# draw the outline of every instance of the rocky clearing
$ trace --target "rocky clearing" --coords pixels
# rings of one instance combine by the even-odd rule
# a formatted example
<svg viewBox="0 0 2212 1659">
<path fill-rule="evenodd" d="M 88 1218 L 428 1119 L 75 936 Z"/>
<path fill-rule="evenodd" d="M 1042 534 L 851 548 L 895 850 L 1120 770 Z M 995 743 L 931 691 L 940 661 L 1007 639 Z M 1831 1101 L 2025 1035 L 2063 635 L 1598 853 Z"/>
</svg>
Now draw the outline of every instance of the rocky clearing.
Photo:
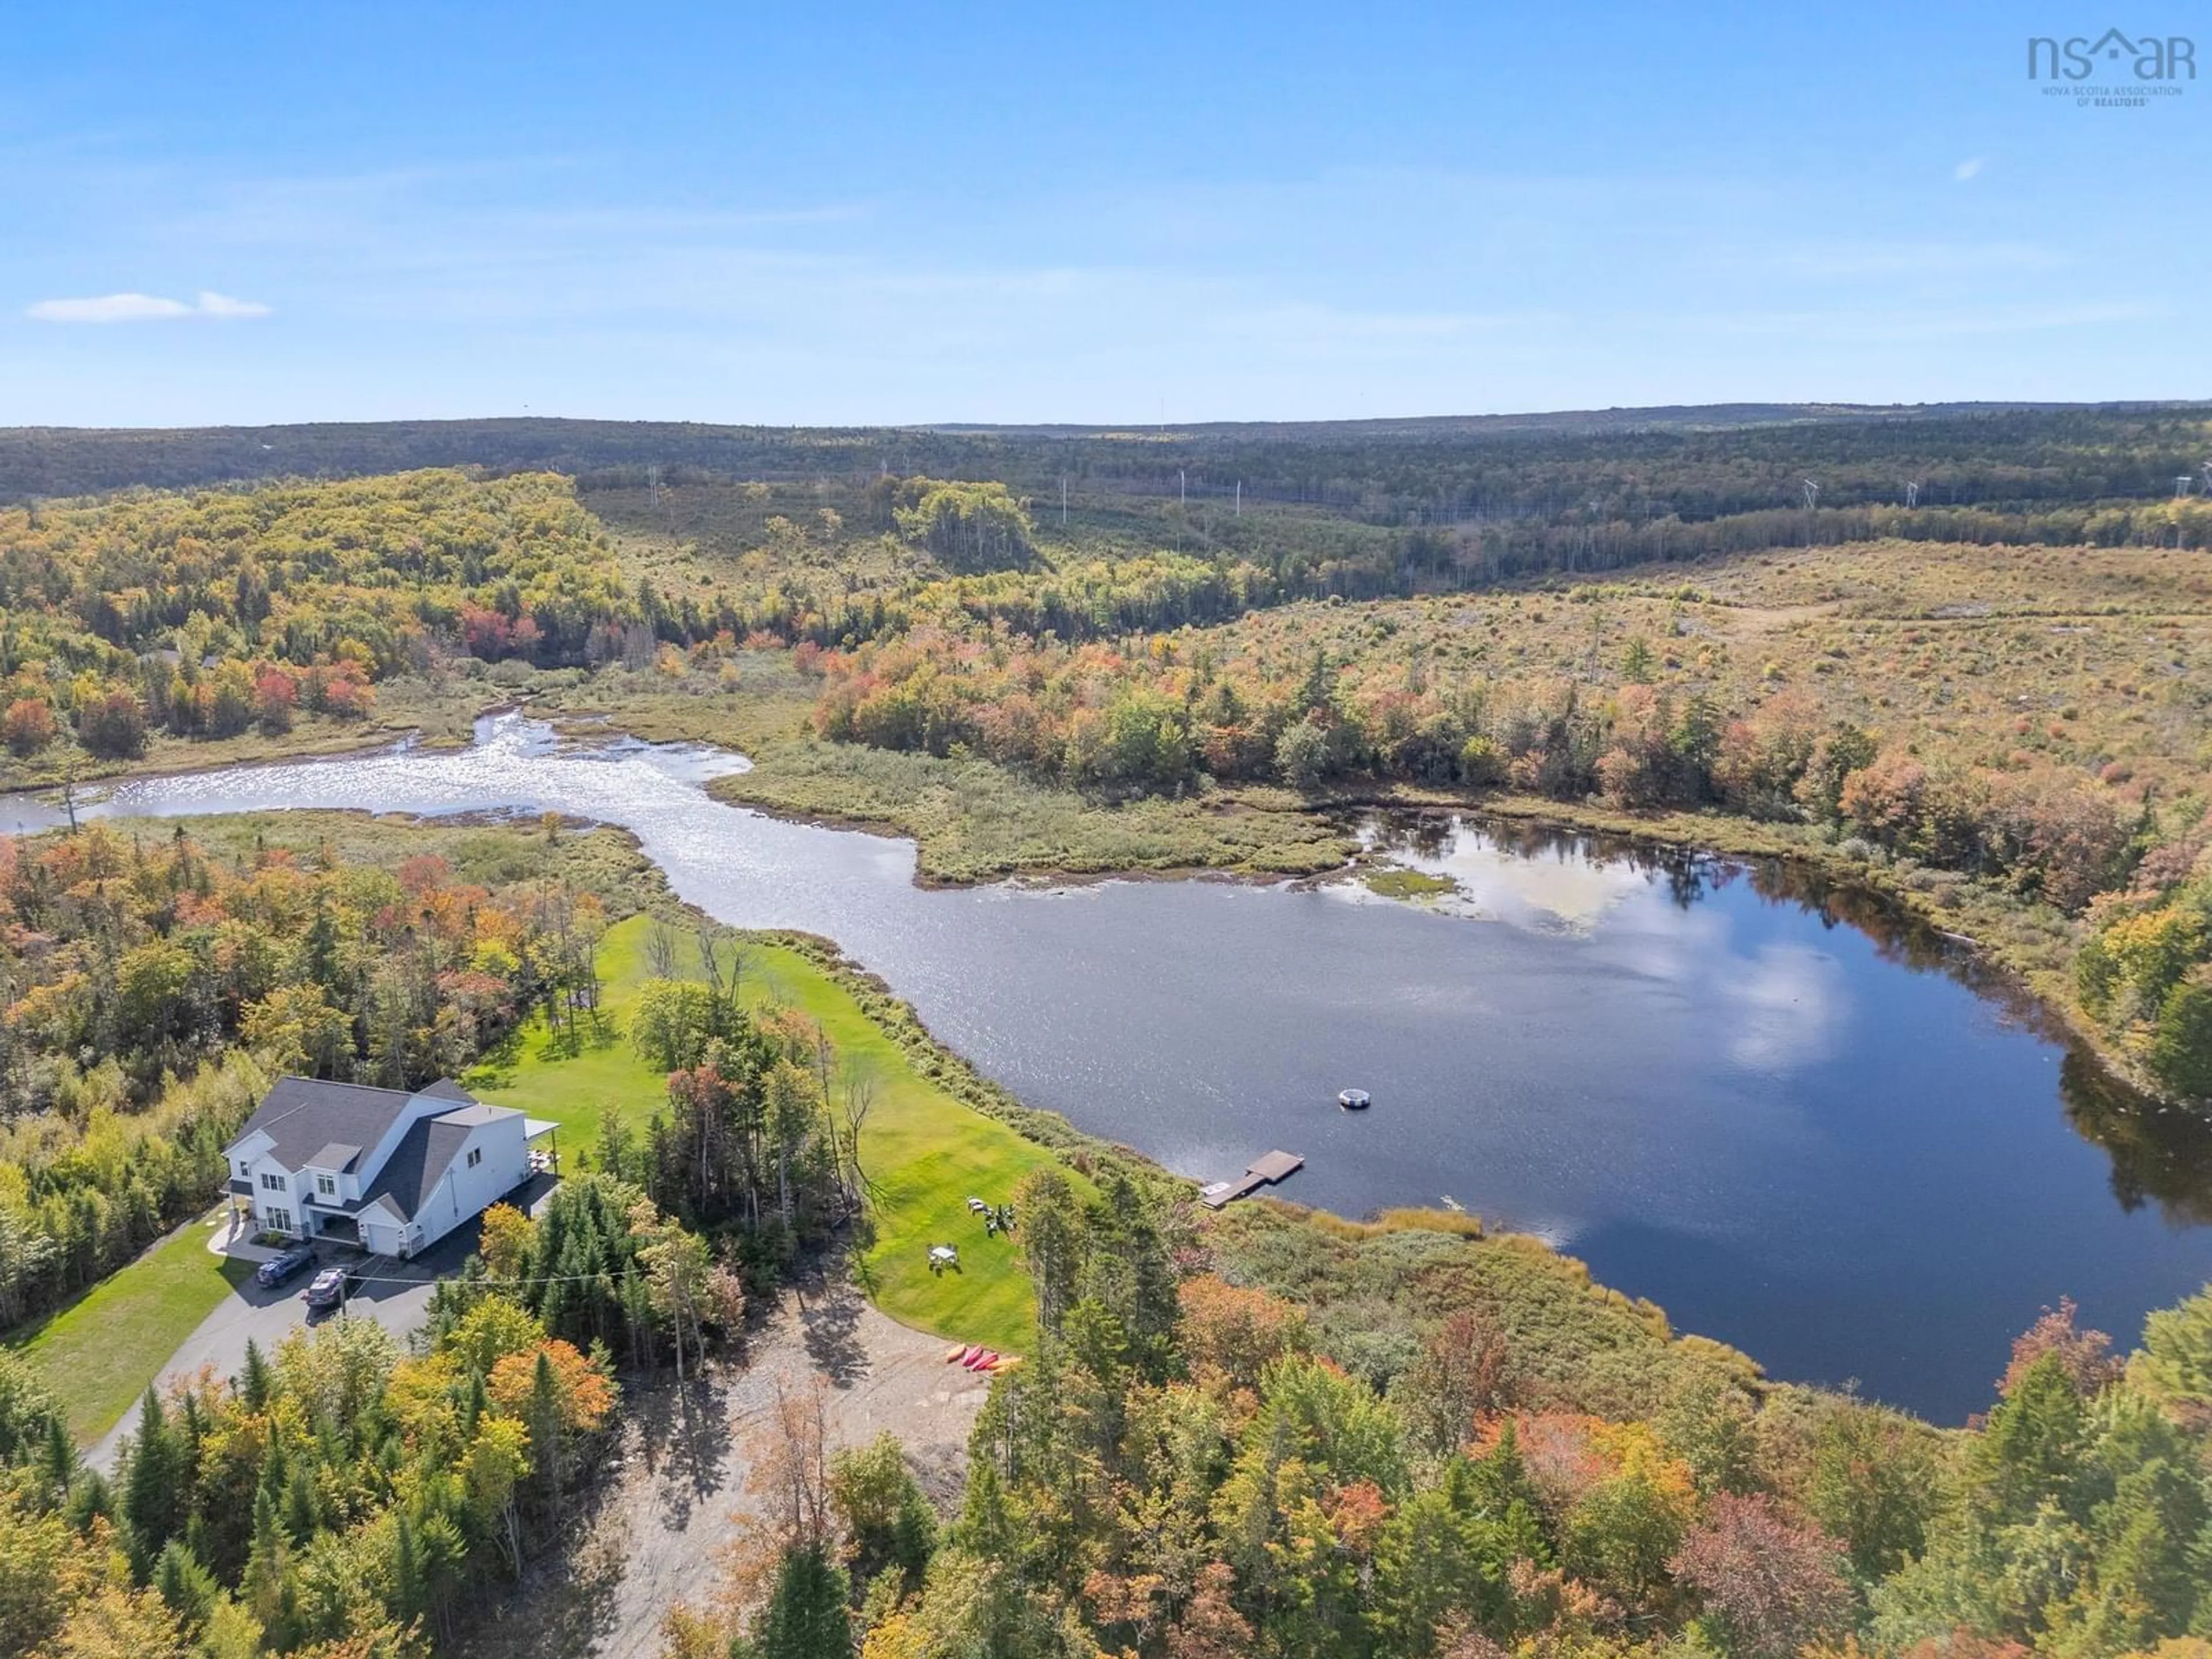
<svg viewBox="0 0 2212 1659">
<path fill-rule="evenodd" d="M 689 1390 L 694 1413 L 690 1427 L 672 1379 L 630 1391 L 624 1402 L 626 1425 L 594 1504 L 566 1552 L 537 1562 L 497 1612 L 456 1648 L 476 1659 L 519 1659 L 523 1654 L 562 1659 L 650 1659 L 660 1650 L 662 1620 L 678 1602 L 702 1607 L 714 1601 L 725 1555 L 759 1504 L 748 1486 L 757 1437 L 775 1404 L 776 1386 L 805 1387 L 814 1376 L 825 1380 L 828 1438 L 832 1449 L 864 1443 L 887 1429 L 896 1433 L 925 1487 L 943 1508 L 957 1495 L 969 1435 L 988 1383 L 944 1362 L 947 1341 L 902 1327 L 866 1304 L 851 1286 L 831 1279 L 792 1292 L 751 1338 L 742 1365 L 723 1364 Z"/>
</svg>

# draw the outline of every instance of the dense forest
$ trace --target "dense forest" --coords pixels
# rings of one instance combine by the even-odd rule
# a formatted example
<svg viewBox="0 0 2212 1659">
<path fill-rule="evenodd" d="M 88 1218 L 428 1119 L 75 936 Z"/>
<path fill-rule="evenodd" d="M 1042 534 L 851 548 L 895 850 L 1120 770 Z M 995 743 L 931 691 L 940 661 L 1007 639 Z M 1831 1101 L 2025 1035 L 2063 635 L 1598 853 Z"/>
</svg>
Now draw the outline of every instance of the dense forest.
<svg viewBox="0 0 2212 1659">
<path fill-rule="evenodd" d="M 432 638 L 495 635 L 504 647 L 520 627 L 525 646 L 565 660 L 606 647 L 605 629 L 637 614 L 607 566 L 596 530 L 559 481 L 532 477 L 480 484 L 452 474 L 426 474 L 322 489 L 299 487 L 189 496 L 141 495 L 97 506 L 38 507 L 0 517 L 0 673 L 8 680 L 4 741 L 23 760 L 70 736 L 99 759 L 131 759 L 143 752 L 149 731 L 196 738 L 289 731 L 299 714 L 358 720 L 374 708 L 374 681 L 424 664 Z"/>
<path fill-rule="evenodd" d="M 222 1150 L 275 1076 L 287 1072 L 410 1089 L 456 1073 L 533 1011 L 566 1024 L 588 1012 L 597 991 L 591 959 L 607 919 L 600 896 L 564 882 L 558 856 L 510 872 L 495 885 L 465 878 L 429 851 L 386 865 L 352 863 L 331 843 L 304 858 L 277 846 L 213 852 L 183 831 L 149 841 L 95 826 L 73 836 L 0 840 L 0 973 L 8 989 L 0 1016 L 0 1331 L 64 1304 L 212 1202 L 226 1173 Z"/>
<path fill-rule="evenodd" d="M 648 661 L 659 647 L 764 638 L 839 649 L 945 619 L 1077 640 L 1214 622 L 1301 599 L 1371 599 L 1796 546 L 1878 542 L 2115 547 L 2212 545 L 2212 481 L 2202 410 L 2129 407 L 1920 411 L 1651 412 L 1651 418 L 1212 428 L 1144 434 L 1097 431 L 748 432 L 554 422 L 270 429 L 266 434 L 0 434 L 22 505 L 0 513 L 0 743 L 41 777 L 66 770 L 70 744 L 100 764 L 137 759 L 150 738 L 283 737 L 301 719 L 342 726 L 374 712 L 379 681 L 428 672 L 455 655 L 547 668 Z M 582 492 L 617 526 L 652 535 L 684 525 L 727 560 L 704 582 L 633 581 Z M 250 477 L 295 470 L 348 474 L 426 458 L 490 465 L 489 477 L 435 470 L 383 477 L 53 501 L 54 492 L 209 480 L 212 456 Z M 521 468 L 560 465 L 576 483 Z"/>
<path fill-rule="evenodd" d="M 2126 1362 L 2062 1304 L 1996 1357 L 1991 1410 L 1965 1430 L 1941 1431 L 1851 1395 L 1765 1382 L 1741 1354 L 1670 1332 L 1658 1310 L 1594 1287 L 1577 1265 L 1528 1240 L 1486 1239 L 1470 1219 L 1410 1215 L 1354 1224 L 1270 1203 L 1196 1212 L 1181 1185 L 1109 1158 L 1084 1195 L 1057 1166 L 1030 1176 L 1012 1196 L 1039 1319 L 1035 1350 L 994 1382 L 975 1428 L 959 1502 L 940 1510 L 890 1437 L 836 1451 L 807 1394 L 781 1391 L 745 1443 L 764 1521 L 742 1536 L 713 1605 L 667 1609 L 669 1659 L 1267 1658 L 1338 1654 L 1461 1659 L 1774 1659 L 1854 1655 L 2192 1658 L 2212 1618 L 2212 1291 L 2154 1316 Z M 437 1289 L 424 1334 L 404 1350 L 372 1321 L 341 1317 L 143 1403 L 112 1477 L 81 1464 L 38 1377 L 0 1352 L 0 1642 L 28 1655 L 411 1659 L 470 1639 L 476 1609 L 535 1562 L 557 1563 L 586 1535 L 626 1395 L 665 1386 L 671 1365 L 732 1365 L 748 1289 L 717 1239 L 775 1224 L 773 1207 L 846 1202 L 820 1087 L 821 1034 L 774 1010 L 749 1019 L 711 979 L 655 979 L 660 1006 L 631 1036 L 670 1073 L 670 1117 L 641 1145 L 610 1134 L 593 1172 L 570 1177 L 537 1219 L 495 1208 L 468 1268 Z M 780 1115 L 817 1127 L 780 1136 Z"/>
<path fill-rule="evenodd" d="M 750 1289 L 775 1288 L 863 1203 L 856 1144 L 866 1099 L 831 1100 L 845 1073 L 822 1030 L 798 1013 L 740 1001 L 742 947 L 712 927 L 682 936 L 701 971 L 677 972 L 678 933 L 657 922 L 648 948 L 658 966 L 620 1038 L 666 1079 L 665 1107 L 636 1134 L 616 1121 L 532 1215 L 495 1205 L 461 1273 L 434 1285 L 422 1334 L 404 1346 L 370 1317 L 301 1327 L 230 1377 L 202 1373 L 143 1396 L 112 1474 L 81 1459 L 55 1395 L 70 1384 L 0 1349 L 0 1653 L 410 1656 L 434 1650 L 470 1624 L 471 1599 L 567 1546 L 618 1423 L 622 1389 L 691 1375 L 742 1338 Z M 3 842 L 9 1002 L 0 1021 L 8 1064 L 0 1121 L 0 1336 L 8 1336 L 125 1264 L 173 1224 L 201 1216 L 222 1189 L 224 1146 L 273 1075 L 291 1072 L 409 1087 L 459 1072 L 531 1025 L 532 1041 L 574 1055 L 614 1039 L 599 1012 L 598 954 L 609 914 L 651 895 L 635 857 L 611 836 L 574 834 L 550 818 L 536 830 L 343 828 L 303 851 L 267 844 L 250 819 L 139 841 L 100 827 Z"/>
<path fill-rule="evenodd" d="M 1143 427 L 804 428 L 522 419 L 143 431 L 15 428 L 0 433 L 0 501 L 76 495 L 136 486 L 178 489 L 276 477 L 337 477 L 456 465 L 569 473 L 590 488 L 662 479 L 783 480 L 915 474 L 1000 483 L 1043 500 L 1066 477 L 1088 492 L 1213 496 L 1242 483 L 1243 499 L 1326 506 L 1382 523 L 1586 513 L 1641 520 L 1672 514 L 1687 522 L 1798 502 L 1803 477 L 1816 472 L 1828 505 L 1861 507 L 1915 499 L 1932 506 L 2009 507 L 2169 495 L 2175 478 L 2205 466 L 2205 404 L 1732 405 L 1368 422 Z"/>
<path fill-rule="evenodd" d="M 618 1366 L 649 1370 L 688 1348 L 699 1358 L 736 1333 L 744 1296 L 699 1237 L 659 1216 L 643 1194 L 617 1181 L 590 1176 L 563 1183 L 539 1219 L 496 1208 L 470 1273 L 437 1286 L 428 1328 L 410 1353 L 374 1319 L 343 1316 L 295 1329 L 268 1355 L 251 1345 L 237 1376 L 204 1376 L 143 1401 L 113 1479 L 81 1464 L 51 1396 L 21 1360 L 0 1358 L 0 1651 L 14 1654 L 244 1656 L 262 1652 L 388 1659 L 429 1652 L 463 1623 L 471 1594 L 505 1581 L 558 1542 L 615 1425 Z"/>
<path fill-rule="evenodd" d="M 2153 1318 L 2142 1351 L 2124 1367 L 2063 1307 L 2020 1338 L 1983 1423 L 1948 1436 L 1850 1398 L 1750 1388 L 1725 1351 L 1627 1337 L 1633 1310 L 1604 1309 L 1436 1231 L 1327 1228 L 1261 1208 L 1182 1240 L 1115 1194 L 1080 1207 L 1047 1175 L 1022 1194 L 1044 1330 L 1038 1354 L 995 1389 L 975 1433 L 963 1508 L 933 1551 L 900 1544 L 885 1501 L 859 1515 L 830 1503 L 789 1541 L 787 1568 L 745 1652 L 832 1652 L 781 1642 L 799 1603 L 842 1635 L 848 1601 L 869 1659 L 958 1654 L 1537 1656 L 1712 1653 L 1778 1659 L 1810 1652 L 2121 1654 L 2205 1631 L 2212 1553 L 2204 1440 L 2212 1416 L 2212 1295 Z"/>
</svg>

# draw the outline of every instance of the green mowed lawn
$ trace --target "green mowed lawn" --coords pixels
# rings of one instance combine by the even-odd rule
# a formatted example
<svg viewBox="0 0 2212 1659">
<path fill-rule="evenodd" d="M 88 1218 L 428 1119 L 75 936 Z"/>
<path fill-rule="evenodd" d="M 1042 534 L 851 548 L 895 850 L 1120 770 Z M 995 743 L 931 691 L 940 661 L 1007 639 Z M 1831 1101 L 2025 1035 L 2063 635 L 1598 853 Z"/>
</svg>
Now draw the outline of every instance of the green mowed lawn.
<svg viewBox="0 0 2212 1659">
<path fill-rule="evenodd" d="M 66 1408 L 70 1429 L 82 1443 L 99 1439 L 127 1413 L 188 1336 L 253 1270 L 253 1264 L 217 1256 L 207 1249 L 205 1218 L 193 1222 L 13 1341 L 33 1362 Z"/>
<path fill-rule="evenodd" d="M 857 1265 L 863 1288 L 882 1310 L 908 1325 L 952 1339 L 1024 1352 L 1035 1329 L 1032 1288 L 1011 1240 L 988 1237 L 965 1200 L 1005 1201 L 1024 1174 L 1055 1162 L 1051 1152 L 972 1109 L 924 1077 L 830 976 L 796 951 L 750 945 L 744 964 L 750 1000 L 799 1007 L 824 1027 L 842 1055 L 874 1077 L 876 1097 L 861 1136 L 860 1162 L 870 1183 L 873 1240 Z M 192 1331 L 252 1269 L 206 1250 L 204 1222 L 194 1221 L 40 1324 L 11 1337 L 64 1402 L 72 1431 L 88 1444 L 119 1422 Z M 541 1019 L 534 1021 L 497 1055 L 463 1079 L 484 1098 L 560 1123 L 565 1157 L 594 1147 L 608 1119 L 640 1129 L 665 1101 L 664 1078 L 632 1052 L 623 1031 L 628 1012 L 649 973 L 643 948 L 647 922 L 635 917 L 610 930 L 600 957 L 605 985 L 599 1031 L 574 1056 L 550 1041 Z M 927 1251 L 935 1243 L 957 1246 L 961 1268 L 932 1275 Z"/>
<path fill-rule="evenodd" d="M 860 1134 L 860 1162 L 868 1181 L 875 1239 L 858 1266 L 863 1288 L 884 1311 L 916 1328 L 1014 1352 L 1026 1352 L 1034 1334 L 1034 1291 L 1012 1239 L 986 1236 L 981 1219 L 967 1208 L 970 1194 L 991 1203 L 1005 1202 L 1027 1173 L 1059 1164 L 1053 1152 L 963 1103 L 917 1073 L 905 1054 L 830 976 L 799 952 L 778 947 L 756 947 L 749 966 L 763 995 L 804 1011 L 822 1025 L 844 1060 L 866 1069 L 876 1079 L 877 1097 Z M 952 1243 L 960 1252 L 960 1268 L 932 1275 L 927 1266 L 927 1249 L 936 1243 Z M 1071 1170 L 1070 1181 L 1087 1196 L 1090 1184 Z"/>
<path fill-rule="evenodd" d="M 1012 1240 L 988 1237 L 965 1203 L 969 1194 L 1001 1203 L 1028 1171 L 1055 1163 L 1053 1153 L 974 1110 L 925 1078 L 831 976 L 794 950 L 748 945 L 744 971 L 749 1000 L 799 1007 L 823 1025 L 842 1058 L 874 1078 L 875 1100 L 860 1136 L 860 1164 L 870 1182 L 873 1240 L 857 1265 L 863 1288 L 884 1313 L 924 1331 L 1016 1352 L 1026 1351 L 1034 1330 L 1034 1294 Z M 564 1158 L 595 1146 L 607 1121 L 641 1129 L 665 1101 L 665 1079 L 629 1048 L 626 1018 L 650 971 L 644 946 L 650 923 L 641 915 L 611 928 L 601 948 L 602 1001 L 599 1029 L 573 1056 L 535 1019 L 495 1057 L 462 1079 L 481 1097 L 559 1123 Z M 927 1269 L 927 1248 L 939 1243 L 958 1247 L 961 1267 L 935 1275 Z M 696 959 L 688 938 L 678 944 L 679 972 Z"/>
</svg>

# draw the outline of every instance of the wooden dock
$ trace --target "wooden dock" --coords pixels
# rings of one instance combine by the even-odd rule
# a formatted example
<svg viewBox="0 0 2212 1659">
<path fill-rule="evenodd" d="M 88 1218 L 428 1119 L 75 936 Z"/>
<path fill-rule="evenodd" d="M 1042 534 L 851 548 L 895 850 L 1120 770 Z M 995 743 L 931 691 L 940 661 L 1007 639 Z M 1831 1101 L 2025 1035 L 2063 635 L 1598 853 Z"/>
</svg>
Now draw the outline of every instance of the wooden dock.
<svg viewBox="0 0 2212 1659">
<path fill-rule="evenodd" d="M 1262 1186 L 1279 1182 L 1300 1169 L 1305 1161 L 1302 1156 L 1279 1151 L 1270 1152 L 1248 1167 L 1243 1176 L 1237 1180 L 1213 1182 L 1201 1190 L 1201 1200 L 1208 1207 L 1218 1210 L 1235 1200 L 1249 1195 Z"/>
</svg>

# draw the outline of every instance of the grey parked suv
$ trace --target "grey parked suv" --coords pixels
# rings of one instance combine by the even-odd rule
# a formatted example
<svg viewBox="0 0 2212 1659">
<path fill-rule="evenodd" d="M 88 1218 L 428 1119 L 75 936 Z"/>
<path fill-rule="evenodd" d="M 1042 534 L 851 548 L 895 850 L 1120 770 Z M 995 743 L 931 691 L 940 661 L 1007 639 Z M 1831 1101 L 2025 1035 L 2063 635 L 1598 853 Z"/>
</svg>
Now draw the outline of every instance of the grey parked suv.
<svg viewBox="0 0 2212 1659">
<path fill-rule="evenodd" d="M 272 1258 L 262 1263 L 256 1271 L 256 1282 L 265 1287 L 274 1287 L 281 1285 L 313 1263 L 315 1255 L 311 1247 L 301 1243 L 289 1247 Z"/>
</svg>

